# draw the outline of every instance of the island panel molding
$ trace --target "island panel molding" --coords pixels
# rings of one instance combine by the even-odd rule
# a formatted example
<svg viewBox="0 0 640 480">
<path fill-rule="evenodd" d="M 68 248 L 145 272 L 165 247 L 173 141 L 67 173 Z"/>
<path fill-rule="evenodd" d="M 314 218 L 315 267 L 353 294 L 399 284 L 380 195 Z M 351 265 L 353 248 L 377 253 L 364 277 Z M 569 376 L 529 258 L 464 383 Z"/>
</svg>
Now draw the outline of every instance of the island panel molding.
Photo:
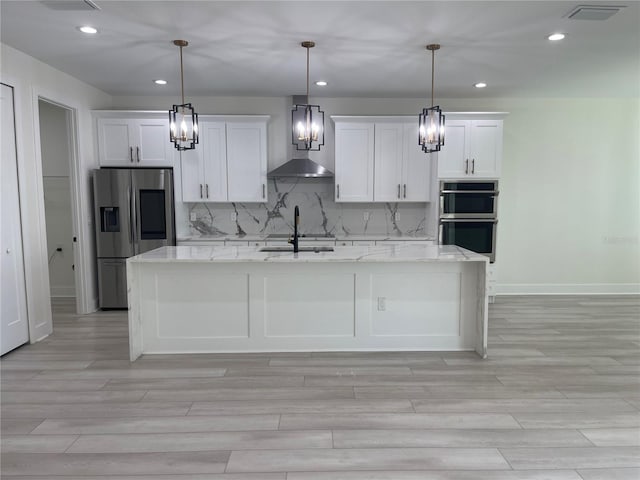
<svg viewBox="0 0 640 480">
<path fill-rule="evenodd" d="M 163 301 L 156 303 L 157 333 L 158 338 L 171 339 L 187 339 L 196 336 L 202 338 L 249 338 L 249 313 L 246 307 L 249 293 L 249 278 L 247 274 L 228 274 L 223 277 L 216 275 L 212 276 L 206 268 L 193 268 L 188 277 L 182 278 L 179 286 L 175 284 L 175 279 L 167 275 L 155 275 L 155 285 L 144 286 L 150 288 L 150 293 Z M 200 318 L 209 318 L 208 323 L 199 322 Z M 190 315 L 185 315 L 185 308 L 189 311 Z M 215 310 L 215 316 L 210 315 Z M 178 323 L 173 319 L 179 319 Z"/>
<path fill-rule="evenodd" d="M 129 304 L 130 356 L 132 361 L 144 354 L 296 351 L 388 351 L 401 350 L 424 351 L 475 351 L 482 357 L 486 356 L 488 307 L 486 257 L 454 246 L 413 245 L 335 247 L 335 252 L 268 253 L 254 247 L 166 247 L 127 259 Z"/>
</svg>

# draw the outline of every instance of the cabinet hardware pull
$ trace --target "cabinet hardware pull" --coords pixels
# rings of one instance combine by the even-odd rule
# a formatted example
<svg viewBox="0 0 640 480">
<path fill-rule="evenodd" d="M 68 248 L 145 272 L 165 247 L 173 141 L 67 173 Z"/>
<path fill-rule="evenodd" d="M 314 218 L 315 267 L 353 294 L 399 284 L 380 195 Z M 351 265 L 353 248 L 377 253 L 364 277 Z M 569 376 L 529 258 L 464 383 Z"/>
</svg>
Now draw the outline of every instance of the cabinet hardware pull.
<svg viewBox="0 0 640 480">
<path fill-rule="evenodd" d="M 475 172 L 475 159 L 472 159 L 472 168 L 471 173 L 474 174 Z"/>
<path fill-rule="evenodd" d="M 465 161 L 465 174 L 468 174 L 468 164 L 469 162 L 467 158 Z"/>
<path fill-rule="evenodd" d="M 140 147 L 138 146 L 136 146 L 136 154 L 137 162 L 140 163 Z"/>
<path fill-rule="evenodd" d="M 133 156 L 133 147 L 130 147 L 130 162 L 133 162 L 134 161 Z"/>
<path fill-rule="evenodd" d="M 337 189 L 337 198 L 340 198 L 340 189 L 339 184 L 336 185 Z"/>
<path fill-rule="evenodd" d="M 206 197 L 208 200 L 209 196 L 209 191 L 208 184 L 205 184 L 206 190 Z"/>
<path fill-rule="evenodd" d="M 266 198 L 265 185 L 263 182 L 262 187 L 262 197 L 263 199 Z"/>
<path fill-rule="evenodd" d="M 200 198 L 203 198 L 203 187 L 201 183 L 200 186 Z"/>
<path fill-rule="evenodd" d="M 399 183 L 397 186 L 397 197 L 398 199 L 401 198 L 401 186 Z"/>
<path fill-rule="evenodd" d="M 407 199 L 406 198 L 407 194 L 407 187 L 405 183 L 403 186 L 403 198 Z"/>
</svg>

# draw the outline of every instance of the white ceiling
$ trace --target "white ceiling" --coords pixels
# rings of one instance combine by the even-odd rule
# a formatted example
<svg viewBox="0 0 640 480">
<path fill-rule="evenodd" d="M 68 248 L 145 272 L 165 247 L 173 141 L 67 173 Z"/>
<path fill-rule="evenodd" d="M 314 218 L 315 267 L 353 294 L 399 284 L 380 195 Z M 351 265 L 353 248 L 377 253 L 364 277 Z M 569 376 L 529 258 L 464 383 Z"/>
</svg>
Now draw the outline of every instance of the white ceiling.
<svg viewBox="0 0 640 480">
<path fill-rule="evenodd" d="M 130 1 L 94 0 L 101 10 L 55 10 L 38 1 L 0 1 L 1 41 L 112 95 L 179 95 L 179 49 L 172 44 L 173 39 L 186 39 L 191 43 L 184 51 L 186 96 L 232 95 L 253 96 L 297 96 L 305 92 L 306 52 L 299 42 L 312 39 L 317 45 L 310 51 L 311 81 L 322 79 L 329 82 L 328 87 L 311 86 L 311 96 L 426 97 L 430 89 L 430 53 L 424 49 L 429 42 L 443 45 L 435 56 L 435 97 L 591 97 L 595 96 L 640 97 L 640 4 L 635 0 L 610 2 L 554 1 L 411 1 L 251 1 Z M 627 5 L 606 21 L 572 20 L 565 17 L 578 4 Z M 85 24 L 96 26 L 101 32 L 91 38 L 78 32 L 74 27 Z M 549 42 L 546 37 L 557 30 L 568 35 L 562 42 Z M 169 81 L 169 85 L 160 88 L 151 82 L 158 77 Z M 481 91 L 471 86 L 480 80 L 490 84 Z"/>
</svg>

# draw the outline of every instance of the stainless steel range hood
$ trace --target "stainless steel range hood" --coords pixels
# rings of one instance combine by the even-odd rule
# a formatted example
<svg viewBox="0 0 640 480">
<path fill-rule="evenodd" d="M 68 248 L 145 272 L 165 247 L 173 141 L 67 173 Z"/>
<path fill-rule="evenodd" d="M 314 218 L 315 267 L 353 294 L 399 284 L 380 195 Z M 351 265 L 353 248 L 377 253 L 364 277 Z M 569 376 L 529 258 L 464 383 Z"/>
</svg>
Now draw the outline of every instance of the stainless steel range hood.
<svg viewBox="0 0 640 480">
<path fill-rule="evenodd" d="M 332 172 L 321 165 L 307 158 L 298 158 L 296 159 L 292 159 L 268 173 L 268 177 L 283 177 L 306 178 L 331 178 L 335 176 Z"/>
</svg>

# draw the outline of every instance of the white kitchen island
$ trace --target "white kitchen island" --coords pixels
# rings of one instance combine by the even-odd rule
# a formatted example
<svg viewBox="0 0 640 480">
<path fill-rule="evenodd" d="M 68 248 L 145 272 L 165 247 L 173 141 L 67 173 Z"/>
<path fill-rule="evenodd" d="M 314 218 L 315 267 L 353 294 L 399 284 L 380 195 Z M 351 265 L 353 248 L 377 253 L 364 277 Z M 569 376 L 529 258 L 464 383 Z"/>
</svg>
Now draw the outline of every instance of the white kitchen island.
<svg viewBox="0 0 640 480">
<path fill-rule="evenodd" d="M 393 245 L 389 246 L 338 247 L 332 252 L 273 253 L 260 251 L 258 247 L 205 247 L 193 246 L 165 247 L 127 259 L 129 310 L 130 359 L 135 361 L 141 354 L 300 351 L 434 351 L 471 350 L 486 358 L 488 303 L 486 284 L 487 257 L 453 246 L 417 245 Z"/>
</svg>

